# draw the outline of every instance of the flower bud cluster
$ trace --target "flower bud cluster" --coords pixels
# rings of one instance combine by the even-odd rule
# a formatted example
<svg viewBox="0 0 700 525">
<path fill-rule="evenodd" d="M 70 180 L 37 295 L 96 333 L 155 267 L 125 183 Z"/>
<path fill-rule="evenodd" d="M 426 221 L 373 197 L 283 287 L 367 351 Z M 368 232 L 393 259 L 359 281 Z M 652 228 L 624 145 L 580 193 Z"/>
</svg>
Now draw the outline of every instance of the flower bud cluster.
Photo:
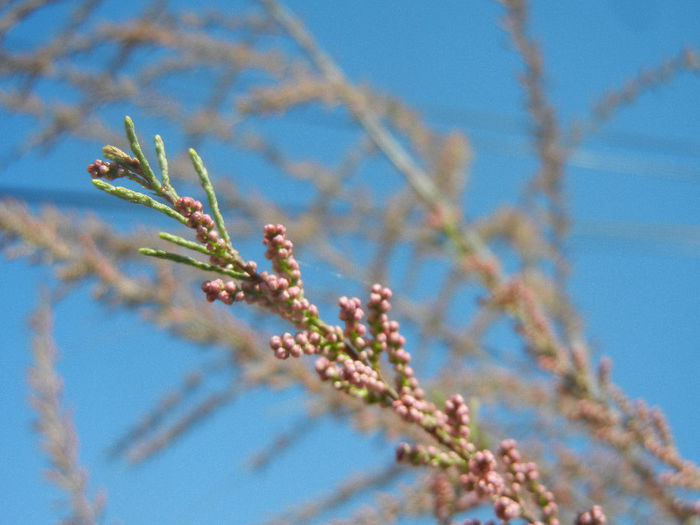
<svg viewBox="0 0 700 525">
<path fill-rule="evenodd" d="M 423 390 L 419 388 L 413 369 L 409 366 L 411 355 L 404 349 L 405 339 L 399 332 L 399 323 L 388 319 L 387 313 L 391 307 L 389 300 L 392 295 L 391 290 L 375 283 L 371 288 L 367 306 L 369 313 L 367 320 L 370 332 L 361 322 L 364 316 L 360 300 L 356 298 L 341 297 L 338 302 L 340 308 L 339 319 L 346 323 L 342 334 L 358 352 L 359 359 L 376 365 L 378 357 L 382 351 L 386 351 L 389 362 L 392 363 L 395 374 L 395 387 L 398 397 L 392 401 L 392 406 L 399 416 L 406 421 L 432 427 L 447 422 L 447 416 L 436 410 L 434 404 L 426 400 Z M 367 387 L 371 390 L 375 390 L 371 380 Z"/>
<path fill-rule="evenodd" d="M 424 426 L 435 426 L 435 424 L 430 425 L 428 419 L 435 414 L 436 408 L 432 402 L 425 400 L 423 390 L 419 388 L 402 387 L 399 391 L 399 398 L 393 401 L 392 405 L 396 413 L 405 421 L 412 423 L 417 423 Z"/>
<path fill-rule="evenodd" d="M 202 283 L 201 288 L 206 295 L 207 301 L 211 302 L 218 300 L 230 306 L 234 302 L 239 302 L 245 300 L 245 294 L 237 285 L 234 281 L 224 281 L 221 279 L 215 279 L 217 280 L 206 281 Z"/>
<path fill-rule="evenodd" d="M 520 504 L 513 500 L 505 496 L 501 496 L 494 502 L 493 507 L 495 515 L 499 518 L 506 521 L 514 519 L 520 516 L 522 510 Z"/>
<path fill-rule="evenodd" d="M 338 299 L 339 312 L 338 318 L 345 323 L 343 334 L 346 339 L 350 341 L 353 346 L 356 350 L 361 351 L 367 346 L 367 342 L 364 336 L 367 331 L 365 325 L 360 322 L 364 316 L 364 312 L 361 307 L 361 303 L 360 299 L 355 297 L 349 298 L 343 296 Z M 363 359 L 367 357 L 366 354 L 362 354 Z"/>
<path fill-rule="evenodd" d="M 204 282 L 201 286 L 209 301 L 219 300 L 227 304 L 240 301 L 259 305 L 292 322 L 298 328 L 306 330 L 309 318 L 318 317 L 318 308 L 303 297 L 302 282 L 299 277 L 298 266 L 292 255 L 292 243 L 284 238 L 284 227 L 269 225 L 265 226 L 265 242 L 268 246 L 268 251 L 277 269 L 284 269 L 283 275 L 266 272 L 257 273 L 257 264 L 253 261 L 234 263 L 238 258 L 232 258 L 225 241 L 220 236 L 216 229 L 214 220 L 207 214 L 202 212 L 202 203 L 189 197 L 182 197 L 176 201 L 175 207 L 177 211 L 187 218 L 187 224 L 196 230 L 198 240 L 206 245 L 208 250 L 217 254 L 210 257 L 211 263 L 229 269 L 235 265 L 237 270 L 245 272 L 249 278 L 237 284 L 232 281 L 224 282 L 220 279 Z M 302 338 L 307 337 L 297 348 L 292 344 L 289 348 L 277 345 L 277 338 L 270 342 L 276 355 L 281 358 L 309 353 L 317 353 L 317 349 L 312 350 L 305 345 L 319 345 L 321 341 L 316 341 L 319 335 L 297 335 Z"/>
<path fill-rule="evenodd" d="M 315 368 L 321 379 L 332 381 L 334 388 L 344 391 L 356 397 L 360 397 L 371 403 L 384 400 L 387 390 L 387 386 L 382 380 L 377 371 L 370 366 L 358 360 L 346 359 L 340 364 L 331 360 L 324 355 L 316 359 Z"/>
<path fill-rule="evenodd" d="M 438 410 L 433 403 L 426 400 L 410 366 L 410 354 L 402 347 L 405 343 L 397 322 L 389 320 L 386 313 L 390 308 L 391 291 L 377 285 L 373 286 L 367 306 L 369 331 L 362 321 L 365 315 L 358 298 L 341 297 L 338 301 L 340 321 L 344 321 L 345 327 L 329 327 L 325 330 L 309 329 L 309 316 L 318 316 L 318 310 L 303 297 L 299 278 L 293 285 L 287 277 L 265 272 L 257 274 L 255 263 L 247 263 L 246 272 L 259 278 L 255 281 L 225 282 L 220 279 L 204 283 L 202 287 L 209 301 L 219 300 L 227 304 L 244 300 L 249 303 L 257 303 L 292 321 L 301 330 L 295 334 L 287 333 L 270 338 L 270 347 L 278 359 L 319 354 L 314 367 L 322 380 L 331 381 L 334 387 L 369 402 L 391 402 L 393 409 L 405 421 L 418 424 L 438 437 L 449 450 L 442 450 L 432 446 L 400 444 L 396 450 L 397 461 L 443 469 L 456 467 L 460 471 L 459 484 L 464 490 L 480 499 L 491 500 L 495 516 L 504 522 L 523 516 L 522 502 L 528 494 L 540 509 L 542 520 L 536 524 L 559 525 L 554 497 L 540 481 L 535 463 L 523 462 L 513 440 L 502 441 L 497 456 L 488 450 L 476 451 L 474 444 L 469 442 L 470 430 L 469 409 L 461 395 L 455 394 L 446 400 L 442 410 Z M 286 272 L 284 261 L 291 257 L 291 243 L 283 238 L 284 231 L 272 226 L 265 231 L 270 259 L 277 260 L 277 269 Z M 374 360 L 382 351 L 386 352 L 396 374 L 396 397 L 388 397 L 390 389 L 382 379 Z M 201 204 L 193 200 L 183 200 L 180 204 L 181 213 L 194 223 L 211 231 L 213 226 L 201 211 Z M 605 518 L 598 506 L 578 516 L 577 525 L 596 525 L 605 523 Z M 440 513 L 449 514 L 451 506 L 440 504 Z M 440 494 L 447 494 L 448 487 L 440 485 Z"/>
<path fill-rule="evenodd" d="M 446 399 L 442 411 L 426 398 L 409 365 L 411 356 L 403 347 L 405 340 L 399 333 L 399 324 L 388 319 L 390 291 L 377 285 L 373 286 L 368 303 L 368 329 L 362 322 L 365 315 L 358 298 L 341 297 L 338 301 L 340 320 L 345 322 L 345 327 L 330 327 L 326 330 L 309 329 L 308 320 L 311 315 L 318 316 L 317 310 L 303 296 L 299 284 L 291 284 L 287 277 L 265 272 L 258 274 L 253 262 L 245 270 L 259 277 L 258 281 L 225 282 L 220 279 L 204 283 L 202 287 L 209 301 L 220 300 L 227 304 L 242 300 L 263 305 L 295 323 L 301 330 L 295 334 L 287 333 L 270 338 L 270 347 L 277 359 L 319 354 L 314 367 L 322 380 L 333 382 L 333 387 L 370 402 L 391 402 L 393 409 L 405 421 L 418 424 L 438 437 L 449 450 L 442 450 L 432 446 L 401 444 L 396 449 L 396 461 L 444 469 L 456 467 L 460 471 L 459 486 L 479 499 L 491 500 L 495 516 L 504 522 L 523 516 L 522 502 L 528 494 L 540 509 L 542 520 L 537 524 L 559 525 L 554 497 L 540 481 L 535 463 L 523 462 L 514 440 L 502 441 L 497 455 L 488 450 L 476 451 L 474 444 L 469 442 L 470 430 L 469 409 L 461 395 L 456 394 Z M 284 269 L 282 261 L 291 256 L 291 242 L 279 238 L 285 232 L 270 227 L 266 231 L 268 250 L 272 259 L 278 256 L 278 269 Z M 385 350 L 396 374 L 397 397 L 388 397 L 390 389 L 381 377 L 372 357 L 377 357 Z M 206 227 L 208 223 L 201 212 L 201 204 L 190 200 L 181 202 L 181 209 Z M 600 508 L 596 507 L 579 515 L 577 525 L 602 525 Z M 440 505 L 440 512 L 449 513 L 450 506 Z M 279 248 L 274 253 L 270 246 Z"/>
<path fill-rule="evenodd" d="M 382 342 L 386 341 L 386 350 L 389 361 L 393 364 L 393 368 L 396 375 L 396 385 L 397 389 L 406 388 L 412 390 L 417 389 L 418 385 L 413 370 L 409 365 L 411 358 L 410 354 L 404 349 L 405 339 L 399 332 L 399 323 L 396 321 L 389 321 L 382 324 L 382 330 L 376 337 Z"/>
<path fill-rule="evenodd" d="M 219 254 L 220 255 L 210 257 L 210 261 L 214 264 L 224 267 L 229 263 L 225 257 L 221 257 L 225 252 L 227 248 L 226 243 L 220 236 L 219 232 L 216 230 L 214 221 L 210 215 L 202 212 L 203 207 L 201 202 L 196 200 L 191 197 L 181 197 L 176 201 L 174 206 L 177 211 L 187 219 L 187 225 L 196 231 L 196 237 L 198 241 L 205 245 L 208 251 Z"/>
<path fill-rule="evenodd" d="M 203 206 L 201 202 L 191 197 L 181 197 L 176 201 L 174 206 L 177 211 L 183 216 L 187 218 L 191 217 L 192 214 L 196 212 L 202 212 Z"/>
<path fill-rule="evenodd" d="M 323 356 L 316 360 L 316 369 L 321 379 L 332 381 L 335 388 L 345 391 L 352 395 L 364 398 L 368 402 L 382 401 L 388 405 L 393 397 L 388 397 L 391 389 L 380 376 L 378 365 L 378 355 L 385 349 L 390 359 L 394 364 L 395 371 L 398 367 L 403 372 L 396 384 L 402 386 L 402 392 L 408 396 L 403 401 L 399 400 L 392 401 L 404 418 L 409 418 L 410 409 L 415 408 L 413 415 L 418 419 L 423 417 L 422 410 L 434 410 L 434 406 L 427 404 L 423 399 L 423 392 L 417 388 L 417 381 L 412 376 L 412 370 L 406 366 L 411 357 L 402 347 L 404 340 L 398 332 L 398 323 L 389 321 L 385 313 L 391 308 L 388 300 L 391 296 L 391 290 L 376 284 L 372 286 L 368 307 L 370 314 L 368 319 L 369 329 L 362 321 L 365 316 L 360 299 L 355 297 L 349 298 L 344 296 L 338 299 L 339 312 L 338 317 L 344 323 L 344 327 L 335 327 L 324 335 L 324 343 L 328 343 L 323 350 Z M 412 379 L 406 380 L 406 367 Z"/>
<path fill-rule="evenodd" d="M 575 522 L 575 525 L 603 525 L 608 521 L 601 507 L 595 504 L 590 510 L 579 514 Z"/>
<path fill-rule="evenodd" d="M 491 499 L 495 516 L 505 522 L 523 516 L 522 503 L 527 492 L 541 511 L 544 524 L 559 525 L 553 494 L 538 481 L 539 475 L 534 463 L 523 462 L 513 440 L 502 441 L 497 457 L 489 450 L 476 451 L 474 444 L 469 442 L 470 432 L 469 410 L 463 398 L 457 394 L 447 398 L 442 411 L 426 398 L 410 366 L 411 356 L 404 348 L 405 339 L 399 332 L 399 323 L 388 319 L 392 291 L 377 284 L 372 286 L 367 306 L 367 326 L 362 321 L 365 315 L 359 298 L 341 297 L 338 301 L 340 320 L 344 322 L 344 328 L 310 324 L 310 319 L 318 317 L 318 309 L 304 297 L 298 264 L 293 255 L 293 243 L 287 239 L 283 225 L 266 225 L 263 242 L 267 248 L 265 255 L 271 261 L 275 273 L 258 272 L 255 262 L 241 263 L 238 268 L 251 277 L 237 282 L 218 279 L 202 283 L 208 301 L 220 300 L 226 304 L 241 301 L 258 304 L 291 321 L 300 331 L 271 337 L 269 344 L 275 356 L 280 359 L 318 354 L 314 368 L 322 380 L 331 381 L 334 387 L 369 402 L 391 403 L 392 408 L 405 421 L 420 425 L 439 439 L 448 450 L 430 446 L 400 444 L 396 450 L 397 461 L 443 469 L 458 467 L 460 487 L 480 499 Z M 197 238 L 210 252 L 226 254 L 227 244 L 219 237 L 214 220 L 202 211 L 202 203 L 184 196 L 174 206 L 187 220 L 187 224 L 197 231 Z M 395 391 L 390 388 L 379 373 L 378 357 L 384 350 L 395 373 Z M 578 516 L 577 525 L 597 525 L 606 522 L 598 506 Z M 449 495 L 449 479 L 443 476 L 439 494 Z M 440 504 L 440 512 L 447 515 L 452 507 Z M 225 260 L 213 258 L 212 263 L 225 267 Z"/>
<path fill-rule="evenodd" d="M 470 426 L 469 410 L 463 398 L 460 394 L 455 394 L 446 400 L 444 406 L 444 414 L 448 417 L 444 426 L 447 432 L 454 440 L 458 441 L 460 448 L 466 448 L 468 438 L 470 434 Z"/>
<path fill-rule="evenodd" d="M 339 381 L 340 379 L 340 368 L 326 356 L 320 356 L 315 363 L 315 369 L 318 374 L 322 380 Z"/>
<path fill-rule="evenodd" d="M 532 462 L 523 462 L 520 453 L 517 449 L 515 439 L 505 439 L 499 446 L 499 456 L 507 471 L 506 476 L 507 490 L 505 491 L 508 496 L 514 498 L 520 498 L 523 491 L 531 493 L 535 502 L 540 508 L 543 522 L 552 525 L 559 525 L 559 521 L 556 516 L 558 512 L 558 507 L 554 500 L 554 495 L 539 480 L 539 474 L 536 464 Z"/>
<path fill-rule="evenodd" d="M 87 166 L 87 170 L 92 179 L 98 179 L 113 180 L 125 176 L 126 172 L 124 168 L 113 162 L 108 162 L 98 159 Z"/>
<path fill-rule="evenodd" d="M 485 282 L 491 285 L 497 281 L 497 277 L 501 269 L 498 259 L 491 257 L 484 258 L 474 254 L 470 254 L 463 258 L 462 267 L 465 272 L 470 273 L 476 273 L 482 276 Z"/>
<path fill-rule="evenodd" d="M 387 313 L 391 308 L 390 300 L 392 296 L 392 292 L 389 288 L 385 288 L 378 284 L 374 284 L 371 289 L 367 306 L 369 313 L 368 312 L 367 322 L 369 326 L 369 331 L 374 341 L 368 349 L 372 354 L 368 356 L 370 360 L 376 360 L 381 352 L 386 351 L 388 347 L 389 330 Z"/>
<path fill-rule="evenodd" d="M 371 367 L 358 360 L 346 359 L 341 370 L 341 379 L 347 382 L 354 387 L 378 394 L 383 394 L 386 390 L 386 386 L 379 376 L 378 372 Z"/>
<path fill-rule="evenodd" d="M 303 284 L 300 279 L 300 275 L 299 265 L 293 255 L 293 244 L 290 240 L 286 238 L 286 229 L 284 225 L 278 224 L 269 224 L 264 227 L 264 234 L 263 243 L 267 248 L 264 256 L 271 261 L 273 269 L 278 274 L 286 277 L 291 284 L 301 287 Z"/>
<path fill-rule="evenodd" d="M 554 343 L 556 339 L 552 328 L 540 306 L 534 291 L 520 279 L 515 279 L 500 287 L 494 294 L 492 299 L 494 304 L 503 308 L 508 307 L 516 308 L 520 313 L 519 317 L 520 321 L 516 327 L 516 331 L 524 335 L 528 341 L 532 342 L 534 351 L 536 352 L 538 364 L 542 369 L 552 371 L 561 366 L 562 356 L 562 350 Z"/>
<path fill-rule="evenodd" d="M 285 332 L 282 336 L 273 336 L 270 340 L 269 344 L 274 353 L 275 357 L 282 359 L 286 359 L 291 356 L 297 358 L 303 354 L 310 355 L 317 354 L 320 350 L 320 344 L 322 341 L 322 337 L 319 333 L 306 330 L 298 332 L 293 336 L 289 333 Z"/>
<path fill-rule="evenodd" d="M 434 470 L 431 475 L 428 484 L 428 488 L 433 496 L 433 512 L 435 517 L 442 523 L 446 523 L 455 511 L 456 496 L 455 489 L 449 478 L 445 472 L 441 470 Z"/>
<path fill-rule="evenodd" d="M 503 478 L 496 470 L 496 462 L 494 454 L 489 450 L 481 450 L 474 453 L 467 463 L 467 472 L 460 475 L 460 483 L 464 489 L 469 492 L 473 492 L 480 498 L 487 498 L 502 495 L 505 485 Z"/>
<path fill-rule="evenodd" d="M 249 269 L 260 281 L 243 281 L 238 285 L 218 279 L 204 284 L 202 288 L 210 301 L 218 299 L 228 304 L 241 300 L 262 305 L 293 321 L 301 330 L 295 334 L 287 333 L 270 338 L 270 346 L 276 358 L 283 359 L 305 355 L 319 355 L 314 368 L 322 380 L 332 382 L 333 387 L 370 402 L 389 402 L 398 415 L 407 422 L 419 424 L 439 438 L 448 450 L 431 446 L 400 444 L 396 450 L 396 461 L 442 469 L 455 468 L 462 472 L 458 478 L 461 488 L 481 500 L 491 500 L 494 515 L 503 522 L 523 517 L 523 502 L 527 496 L 540 508 L 542 520 L 533 523 L 559 525 L 554 497 L 539 480 L 536 464 L 523 461 L 513 439 L 501 442 L 497 455 L 488 450 L 476 451 L 474 444 L 469 442 L 470 432 L 469 410 L 462 396 L 456 394 L 446 399 L 442 411 L 426 400 L 410 366 L 410 355 L 403 347 L 405 340 L 399 333 L 397 322 L 388 320 L 386 313 L 390 308 L 390 290 L 373 285 L 368 305 L 368 329 L 362 322 L 365 315 L 359 299 L 344 297 L 339 298 L 339 318 L 346 326 L 321 330 L 308 328 L 308 315 L 318 315 L 317 310 L 304 299 L 299 285 L 292 285 L 286 277 L 266 273 L 256 274 L 254 263 Z M 397 397 L 388 397 L 391 390 L 383 380 L 373 359 L 385 350 L 397 376 Z M 577 525 L 598 525 L 606 522 L 598 506 L 578 516 Z M 291 245 L 278 239 L 274 244 L 281 247 L 283 257 L 291 254 Z M 443 476 L 439 494 L 449 495 L 449 479 Z M 199 211 L 197 203 L 186 202 L 190 216 Z M 440 503 L 439 511 L 447 516 L 453 507 Z M 480 523 L 469 519 L 465 523 Z"/>
<path fill-rule="evenodd" d="M 262 272 L 255 275 L 257 280 L 245 281 L 241 282 L 240 287 L 244 293 L 246 302 L 250 304 L 257 304 L 290 321 L 298 328 L 307 329 L 307 319 L 318 316 L 318 308 L 307 299 L 303 297 L 303 291 L 298 284 L 291 284 L 287 278 L 266 272 Z"/>
</svg>

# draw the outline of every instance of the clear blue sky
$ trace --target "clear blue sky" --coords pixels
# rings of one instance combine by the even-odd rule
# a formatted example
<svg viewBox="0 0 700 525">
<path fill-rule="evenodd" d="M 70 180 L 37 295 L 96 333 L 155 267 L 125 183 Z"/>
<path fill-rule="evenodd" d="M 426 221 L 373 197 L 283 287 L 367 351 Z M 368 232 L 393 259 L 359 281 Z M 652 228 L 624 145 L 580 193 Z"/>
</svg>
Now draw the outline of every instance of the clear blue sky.
<svg viewBox="0 0 700 525">
<path fill-rule="evenodd" d="M 573 264 L 571 291 L 583 313 L 592 347 L 614 359 L 613 379 L 632 397 L 641 397 L 665 410 L 683 454 L 700 462 L 700 389 L 697 382 L 700 369 L 700 78 L 687 74 L 641 97 L 581 148 L 568 168 L 566 190 L 571 202 L 573 226 L 568 248 Z M 107 521 L 129 524 L 170 523 L 251 523 L 269 516 L 266 506 L 278 510 L 296 498 L 303 478 L 311 493 L 332 485 L 346 472 L 333 466 L 351 445 L 369 464 L 391 458 L 393 451 L 367 439 L 358 439 L 340 423 L 325 423 L 304 438 L 296 455 L 282 455 L 274 467 L 255 477 L 246 473 L 244 459 L 265 440 L 264 436 L 291 423 L 284 411 L 302 399 L 298 392 L 255 394 L 255 403 L 238 404 L 224 410 L 156 459 L 134 470 L 105 458 L 104 449 L 160 395 L 201 359 L 193 347 L 157 332 L 130 314 L 95 306 L 84 288 L 57 307 L 55 336 L 62 354 L 60 368 L 81 440 L 81 463 L 90 470 L 90 487 L 107 489 Z M 288 2 L 350 78 L 404 98 L 439 129 L 460 128 L 474 144 L 468 214 L 475 218 L 513 197 L 513 180 L 530 176 L 534 163 L 527 149 L 527 120 L 514 78 L 521 65 L 500 28 L 502 9 L 496 2 L 298 1 Z M 593 99 L 641 69 L 676 53 L 685 43 L 700 50 L 700 3 L 695 1 L 613 0 L 582 1 L 535 2 L 530 30 L 541 42 L 547 67 L 549 92 L 564 120 L 585 116 Z M 61 515 L 51 506 L 57 492 L 40 477 L 45 462 L 32 429 L 25 376 L 29 362 L 27 316 L 36 305 L 41 281 L 50 281 L 51 269 L 0 259 L 0 295 L 6 308 L 0 325 L 4 344 L 0 359 L 0 495 L 0 523 L 46 524 Z M 98 147 L 77 149 L 63 144 L 41 161 L 41 166 L 61 166 L 60 172 L 36 170 L 37 156 L 20 160 L 0 174 L 0 196 L 4 187 L 28 186 L 84 190 L 88 184 L 84 166 L 96 156 Z M 106 12 L 126 18 L 138 3 L 107 1 Z M 11 142 L 13 120 L 0 119 L 0 154 Z M 161 130 L 145 127 L 144 136 Z"/>
</svg>

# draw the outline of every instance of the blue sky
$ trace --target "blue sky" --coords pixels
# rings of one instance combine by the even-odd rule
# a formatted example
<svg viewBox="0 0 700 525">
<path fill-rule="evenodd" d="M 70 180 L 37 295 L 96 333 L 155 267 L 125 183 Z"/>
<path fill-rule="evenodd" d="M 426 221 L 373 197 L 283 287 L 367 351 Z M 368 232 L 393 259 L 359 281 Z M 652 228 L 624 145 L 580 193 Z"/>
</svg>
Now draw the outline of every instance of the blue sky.
<svg viewBox="0 0 700 525">
<path fill-rule="evenodd" d="M 572 212 L 572 234 L 566 246 L 572 261 L 571 293 L 583 312 L 587 334 L 596 352 L 614 358 L 613 379 L 632 397 L 641 397 L 665 410 L 682 453 L 699 462 L 700 394 L 697 375 L 700 368 L 700 211 L 700 125 L 697 75 L 685 74 L 644 95 L 583 144 L 568 167 L 566 189 Z M 339 422 L 325 422 L 302 438 L 298 454 L 283 454 L 272 468 L 254 477 L 246 473 L 245 458 L 269 436 L 293 423 L 293 406 L 303 400 L 299 392 L 256 392 L 252 401 L 226 408 L 155 460 L 135 469 L 105 459 L 104 449 L 169 386 L 200 361 L 200 351 L 144 324 L 134 315 L 96 306 L 83 287 L 57 306 L 55 335 L 62 357 L 59 367 L 81 439 L 81 462 L 90 470 L 90 486 L 106 488 L 108 522 L 139 523 L 255 523 L 296 499 L 301 489 L 313 494 L 345 476 L 337 461 L 351 450 L 366 466 L 391 460 L 392 450 L 366 438 L 359 439 Z M 521 92 L 514 81 L 521 65 L 500 28 L 502 10 L 498 3 L 362 1 L 340 3 L 296 0 L 288 3 L 350 78 L 403 98 L 438 129 L 460 128 L 474 145 L 467 213 L 475 218 L 516 197 L 516 181 L 527 179 L 536 164 L 526 148 L 528 123 Z M 547 88 L 563 122 L 585 117 L 596 96 L 690 44 L 700 50 L 700 2 L 613 1 L 534 3 L 530 32 L 541 42 L 547 70 Z M 0 363 L 0 408 L 4 430 L 0 434 L 2 523 L 47 523 L 59 516 L 52 502 L 58 493 L 40 477 L 45 464 L 32 429 L 25 376 L 29 364 L 27 316 L 36 305 L 40 284 L 51 281 L 51 269 L 18 261 L 1 260 L 0 287 L 7 310 L 0 325 L 5 342 Z M 0 174 L 0 188 L 24 186 L 84 190 L 88 184 L 83 167 L 97 155 L 99 145 L 77 147 L 63 143 L 41 161 L 41 166 L 61 166 L 61 174 L 36 169 L 37 156 L 18 160 Z M 107 1 L 106 11 L 123 18 L 136 11 L 136 3 Z M 15 122 L 3 115 L 0 128 L 0 153 L 10 143 Z M 144 136 L 160 131 L 154 123 L 144 124 Z M 126 214 L 116 211 L 107 216 L 126 221 Z"/>
</svg>

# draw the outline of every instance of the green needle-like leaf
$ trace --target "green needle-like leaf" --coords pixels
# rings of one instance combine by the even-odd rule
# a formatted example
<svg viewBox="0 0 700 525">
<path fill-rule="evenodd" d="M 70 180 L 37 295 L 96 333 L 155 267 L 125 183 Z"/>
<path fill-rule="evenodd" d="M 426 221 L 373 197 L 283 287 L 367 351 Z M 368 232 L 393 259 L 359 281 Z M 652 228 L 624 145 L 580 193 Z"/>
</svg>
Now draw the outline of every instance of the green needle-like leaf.
<svg viewBox="0 0 700 525">
<path fill-rule="evenodd" d="M 157 235 L 162 239 L 188 249 L 196 251 L 206 255 L 215 255 L 206 248 L 206 247 L 200 244 L 166 232 L 161 232 Z"/>
<path fill-rule="evenodd" d="M 161 212 L 185 225 L 187 224 L 187 219 L 175 210 L 161 203 L 146 195 L 121 186 L 114 186 L 100 179 L 95 179 L 91 181 L 94 186 L 103 191 L 109 194 L 130 202 L 143 205 Z"/>
<path fill-rule="evenodd" d="M 144 178 L 151 184 L 153 189 L 160 192 L 162 189 L 160 182 L 158 181 L 147 160 L 141 148 L 137 138 L 133 122 L 130 117 L 126 116 L 124 120 L 125 130 L 131 149 L 135 156 L 139 161 Z"/>
<path fill-rule="evenodd" d="M 225 227 L 224 221 L 219 209 L 214 189 L 209 178 L 208 173 L 201 159 L 194 149 L 189 149 L 189 154 L 195 169 L 200 178 L 201 184 L 207 196 L 211 213 L 217 227 L 217 230 L 228 246 L 230 246 L 230 238 Z"/>
<path fill-rule="evenodd" d="M 238 280 L 250 280 L 249 275 L 226 269 L 199 261 L 190 257 L 184 256 L 178 254 L 150 248 L 141 248 L 138 252 L 144 255 L 167 260 L 188 265 L 201 270 L 214 272 L 232 277 Z"/>
<path fill-rule="evenodd" d="M 162 183 L 164 190 L 172 196 L 177 201 L 178 196 L 175 190 L 170 183 L 167 158 L 165 153 L 165 149 L 163 141 L 160 135 L 156 135 L 154 138 L 154 143 L 160 170 Z"/>
</svg>

